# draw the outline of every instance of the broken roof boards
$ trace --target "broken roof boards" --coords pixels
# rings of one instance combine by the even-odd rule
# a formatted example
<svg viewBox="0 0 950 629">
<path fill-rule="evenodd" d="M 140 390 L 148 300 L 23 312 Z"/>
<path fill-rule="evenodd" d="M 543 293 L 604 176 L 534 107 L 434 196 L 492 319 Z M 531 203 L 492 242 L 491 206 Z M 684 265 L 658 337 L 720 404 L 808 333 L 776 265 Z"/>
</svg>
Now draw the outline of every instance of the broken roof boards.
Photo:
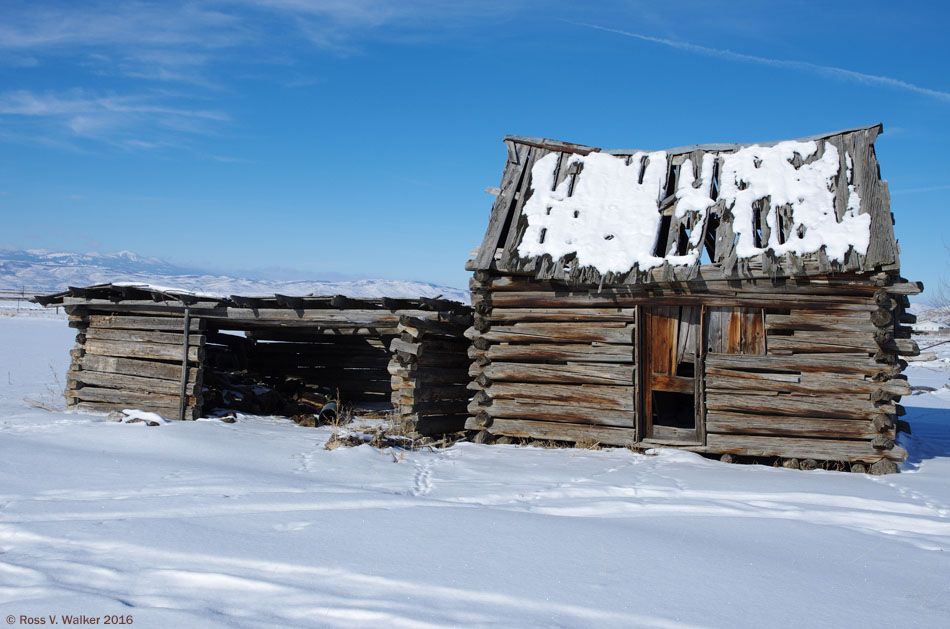
<svg viewBox="0 0 950 629">
<path fill-rule="evenodd" d="M 78 334 L 67 381 L 67 405 L 72 408 L 101 411 L 135 408 L 153 411 L 169 419 L 193 419 L 216 408 L 262 413 L 275 412 L 277 398 L 299 400 L 314 392 L 334 391 L 347 403 L 390 401 L 401 422 L 414 424 L 419 431 L 438 433 L 462 428 L 469 393 L 466 389 L 468 361 L 463 331 L 471 322 L 471 308 L 445 299 L 352 298 L 341 296 L 218 296 L 140 284 L 102 284 L 35 298 L 41 305 L 64 305 Z"/>
<path fill-rule="evenodd" d="M 548 140 L 508 136 L 508 161 L 482 247 L 466 267 L 475 272 L 471 282 L 474 323 L 469 331 L 473 397 L 465 427 L 503 436 L 649 447 L 661 445 L 726 456 L 774 457 L 789 465 L 822 465 L 836 469 L 893 471 L 907 453 L 896 444 L 902 396 L 909 393 L 900 356 L 919 352 L 910 336 L 907 295 L 920 293 L 921 285 L 901 279 L 886 185 L 879 176 L 873 145 L 880 125 L 790 141 L 755 145 L 702 145 L 662 151 L 609 151 Z"/>
<path fill-rule="evenodd" d="M 873 146 L 881 124 L 789 141 L 759 144 L 709 144 L 658 151 L 603 150 L 537 138 L 506 136 L 509 158 L 487 232 L 476 259 L 469 264 L 469 270 L 498 270 L 575 283 L 630 284 L 709 277 L 787 276 L 845 271 L 889 270 L 899 268 L 899 250 L 893 232 L 887 184 L 881 180 Z"/>
</svg>

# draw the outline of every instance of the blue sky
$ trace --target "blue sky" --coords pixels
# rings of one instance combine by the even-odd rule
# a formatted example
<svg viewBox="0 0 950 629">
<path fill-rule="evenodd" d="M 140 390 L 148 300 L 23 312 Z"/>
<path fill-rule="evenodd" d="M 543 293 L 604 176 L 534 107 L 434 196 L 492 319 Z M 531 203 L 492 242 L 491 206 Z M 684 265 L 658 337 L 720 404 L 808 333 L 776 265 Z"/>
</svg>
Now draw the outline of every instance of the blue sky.
<svg viewBox="0 0 950 629">
<path fill-rule="evenodd" d="M 950 192 L 950 78 L 946 69 L 950 12 L 945 3 L 843 2 L 495 2 L 227 0 L 149 2 L 4 2 L 0 6 L 0 246 L 106 252 L 124 250 L 227 272 L 265 268 L 277 277 L 295 270 L 314 278 L 373 277 L 416 279 L 466 287 L 466 254 L 481 241 L 492 199 L 483 189 L 498 184 L 505 159 L 503 134 L 536 135 L 610 148 L 660 149 L 699 142 L 749 142 L 785 139 L 878 122 L 886 125 L 876 150 L 891 191 L 905 277 L 933 285 L 949 274 L 946 199 Z"/>
</svg>

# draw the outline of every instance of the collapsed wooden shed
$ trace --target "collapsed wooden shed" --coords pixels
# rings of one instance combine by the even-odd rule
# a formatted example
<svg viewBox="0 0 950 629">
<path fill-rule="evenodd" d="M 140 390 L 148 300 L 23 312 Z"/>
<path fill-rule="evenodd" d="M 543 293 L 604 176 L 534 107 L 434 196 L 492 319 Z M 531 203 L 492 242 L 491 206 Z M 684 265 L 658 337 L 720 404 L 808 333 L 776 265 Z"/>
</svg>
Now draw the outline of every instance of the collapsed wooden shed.
<svg viewBox="0 0 950 629">
<path fill-rule="evenodd" d="M 211 297 L 141 285 L 103 284 L 35 298 L 40 304 L 64 306 L 77 333 L 65 394 L 69 409 L 107 411 L 133 408 L 155 412 L 168 419 L 194 419 L 216 408 L 271 414 L 289 414 L 296 401 L 304 402 L 328 395 L 351 405 L 393 410 L 403 424 L 412 422 L 421 432 L 442 432 L 462 429 L 470 393 L 467 389 L 467 341 L 462 335 L 473 319 L 469 306 L 442 299 L 357 299 L 340 296 Z"/>
<path fill-rule="evenodd" d="M 538 138 L 506 136 L 508 158 L 484 240 L 468 262 L 475 318 L 469 336 L 473 398 L 466 427 L 498 435 L 622 445 L 673 446 L 703 453 L 832 462 L 840 467 L 894 471 L 907 452 L 895 444 L 897 429 L 902 428 L 900 398 L 910 392 L 899 356 L 919 353 L 910 336 L 907 296 L 921 292 L 922 285 L 902 280 L 887 185 L 881 178 L 873 144 L 883 127 L 876 125 L 790 141 L 756 145 L 710 144 L 660 151 L 606 150 Z"/>
</svg>

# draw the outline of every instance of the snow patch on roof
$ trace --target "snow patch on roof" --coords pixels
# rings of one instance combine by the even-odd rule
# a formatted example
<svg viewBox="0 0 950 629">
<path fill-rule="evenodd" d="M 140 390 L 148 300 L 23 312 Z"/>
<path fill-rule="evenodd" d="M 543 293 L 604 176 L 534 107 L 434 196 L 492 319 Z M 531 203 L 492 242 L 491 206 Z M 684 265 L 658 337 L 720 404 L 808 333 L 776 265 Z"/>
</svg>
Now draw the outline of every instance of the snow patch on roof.
<svg viewBox="0 0 950 629">
<path fill-rule="evenodd" d="M 840 166 L 838 150 L 831 144 L 826 142 L 822 155 L 810 163 L 803 163 L 797 170 L 792 163 L 796 155 L 804 159 L 819 152 L 817 142 L 786 141 L 769 147 L 751 146 L 723 155 L 720 196 L 732 202 L 733 228 L 737 235 L 736 253 L 739 258 L 749 258 L 770 249 L 778 256 L 791 252 L 801 255 L 817 252 L 823 245 L 830 260 L 842 261 L 849 248 L 853 246 L 858 253 L 865 254 L 870 243 L 870 214 L 860 214 L 860 198 L 850 185 L 848 204 L 839 223 L 834 206 L 834 185 Z M 769 207 L 766 220 L 770 233 L 767 241 L 756 247 L 753 203 L 769 197 Z M 791 224 L 780 226 L 777 209 L 788 205 L 787 215 L 792 218 Z M 852 169 L 848 167 L 849 180 Z"/>
<path fill-rule="evenodd" d="M 842 165 L 835 145 L 810 141 L 788 141 L 769 146 L 748 146 L 729 153 L 705 154 L 695 169 L 691 159 L 686 159 L 679 169 L 673 216 L 684 221 L 689 233 L 687 251 L 679 251 L 673 239 L 664 253 L 656 251 L 661 222 L 660 202 L 667 177 L 666 152 L 638 152 L 629 157 L 594 152 L 587 155 L 572 154 L 560 168 L 580 168 L 580 174 L 555 185 L 559 153 L 550 153 L 536 161 L 531 171 L 533 192 L 522 210 L 529 224 L 518 247 L 519 256 L 530 257 L 549 254 L 554 260 L 573 253 L 579 266 L 593 266 L 601 272 L 625 273 L 637 265 L 642 272 L 665 263 L 688 266 L 699 261 L 708 213 L 714 205 L 713 172 L 717 156 L 721 161 L 718 200 L 725 213 L 731 212 L 738 258 L 749 258 L 770 250 L 776 257 L 791 252 L 802 256 L 824 248 L 828 258 L 842 263 L 849 249 L 865 255 L 870 242 L 870 213 L 862 212 L 861 199 L 853 182 L 853 164 L 846 154 L 847 205 L 835 213 L 835 187 Z M 763 225 L 768 227 L 767 239 L 757 228 L 757 206 L 765 213 Z"/>
<path fill-rule="evenodd" d="M 555 188 L 554 172 L 560 155 L 552 152 L 538 160 L 532 170 L 534 192 L 522 210 L 528 219 L 528 228 L 518 249 L 522 257 L 549 254 L 555 259 L 576 252 L 578 265 L 595 267 L 604 272 L 626 272 L 637 263 L 643 269 L 662 264 L 663 260 L 653 254 L 660 218 L 657 208 L 660 191 L 666 176 L 666 152 L 635 153 L 629 160 L 605 154 L 572 155 L 563 167 L 568 168 L 575 164 L 583 164 L 583 169 L 570 196 L 571 178 L 567 177 Z"/>
</svg>

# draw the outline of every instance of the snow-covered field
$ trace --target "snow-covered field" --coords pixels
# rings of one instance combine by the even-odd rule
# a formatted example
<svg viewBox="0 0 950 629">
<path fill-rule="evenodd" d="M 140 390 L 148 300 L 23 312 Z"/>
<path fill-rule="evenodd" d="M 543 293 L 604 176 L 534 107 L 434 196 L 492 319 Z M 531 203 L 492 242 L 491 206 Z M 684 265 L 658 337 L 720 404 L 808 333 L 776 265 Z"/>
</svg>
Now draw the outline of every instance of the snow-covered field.
<svg viewBox="0 0 950 629">
<path fill-rule="evenodd" d="M 911 453 L 900 474 L 881 477 L 724 464 L 670 449 L 643 456 L 626 450 L 556 450 L 464 443 L 443 451 L 378 451 L 369 446 L 324 450 L 330 429 L 304 428 L 279 418 L 243 417 L 235 424 L 205 421 L 150 426 L 107 422 L 103 416 L 43 411 L 22 401 L 26 397 L 57 408 L 73 333 L 62 320 L 0 315 L 0 616 L 45 618 L 50 615 L 131 616 L 135 627 L 444 627 L 947 626 L 950 611 L 950 358 L 911 365 L 911 381 L 937 390 L 903 398 L 915 436 L 901 440 Z"/>
</svg>

